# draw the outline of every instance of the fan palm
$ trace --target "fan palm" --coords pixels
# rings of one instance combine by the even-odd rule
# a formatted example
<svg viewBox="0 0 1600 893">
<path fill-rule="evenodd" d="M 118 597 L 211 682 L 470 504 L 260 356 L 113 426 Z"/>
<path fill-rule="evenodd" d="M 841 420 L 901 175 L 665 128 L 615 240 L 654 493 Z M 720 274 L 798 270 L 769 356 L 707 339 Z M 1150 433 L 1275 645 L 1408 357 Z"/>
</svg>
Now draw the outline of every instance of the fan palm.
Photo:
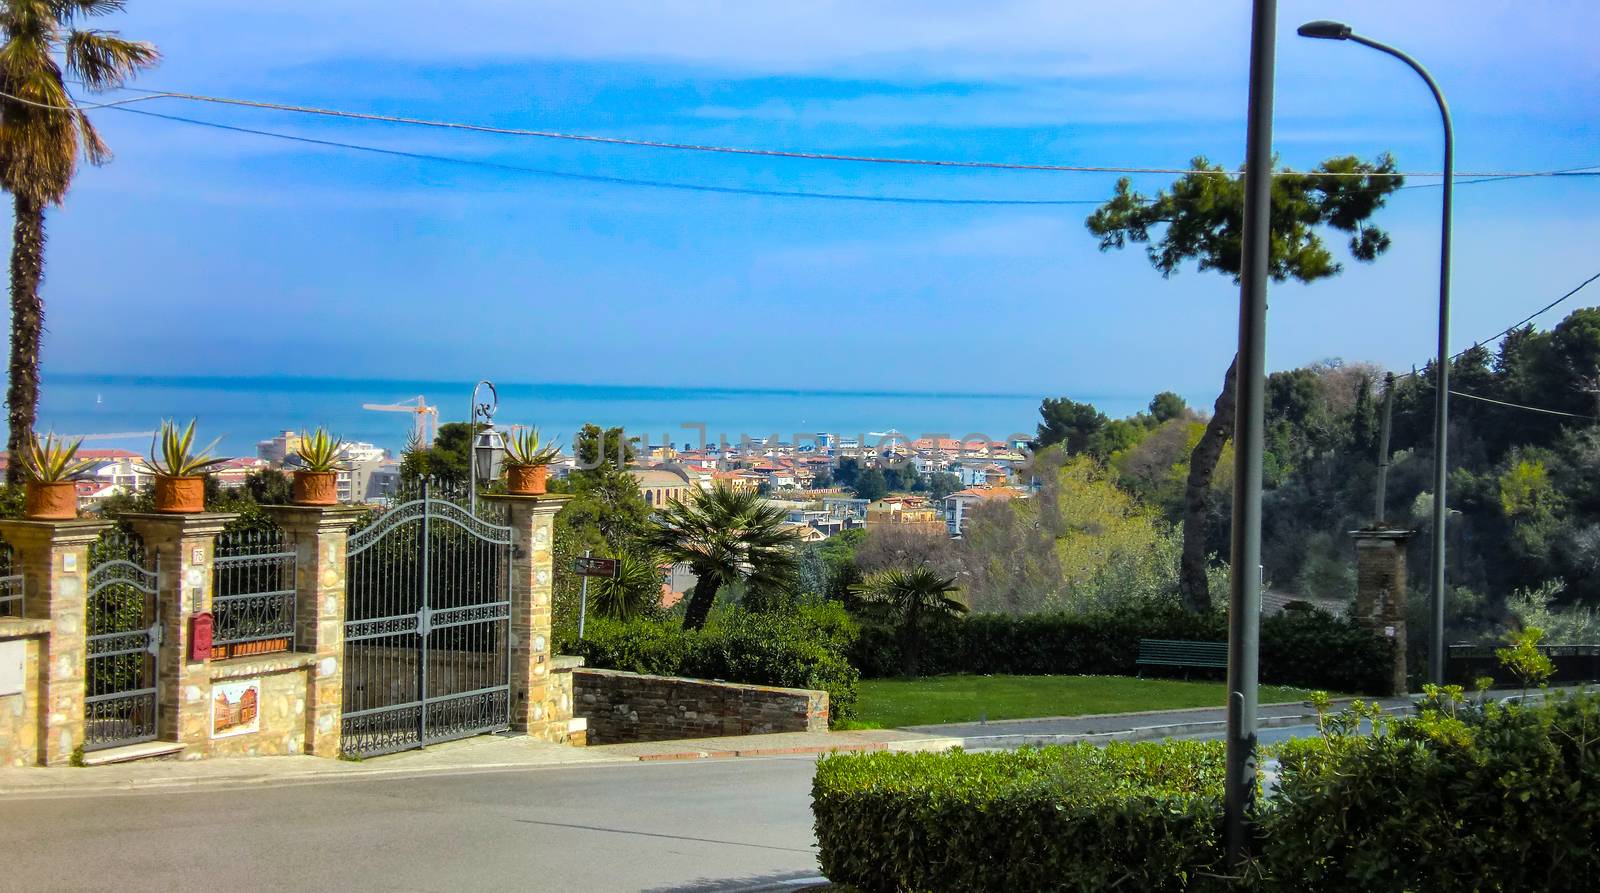
<svg viewBox="0 0 1600 893">
<path fill-rule="evenodd" d="M 967 613 L 967 606 L 950 595 L 958 590 L 954 578 L 943 577 L 926 566 L 912 569 L 892 568 L 875 574 L 849 588 L 868 604 L 882 609 L 893 618 L 899 627 L 903 673 L 909 677 L 916 677 L 924 617 L 954 616 Z"/>
<path fill-rule="evenodd" d="M 591 582 L 590 605 L 595 614 L 623 621 L 642 616 L 660 603 L 663 579 L 660 560 L 653 554 L 640 554 L 630 551 L 619 554 L 618 576 L 610 578 L 596 578 Z"/>
<path fill-rule="evenodd" d="M 649 544 L 669 560 L 688 564 L 697 578 L 684 618 L 684 629 L 699 629 L 704 625 L 719 589 L 726 583 L 744 582 L 752 592 L 769 592 L 791 584 L 797 565 L 794 547 L 798 540 L 786 526 L 784 512 L 767 504 L 758 494 L 720 485 L 693 495 L 686 501 L 672 500 L 658 518 L 658 528 L 649 535 Z"/>
<path fill-rule="evenodd" d="M 0 4 L 0 28 L 6 41 L 0 49 L 0 116 L 0 187 L 13 196 L 15 218 L 10 267 L 12 326 L 8 393 L 9 455 L 20 456 L 26 452 L 37 406 L 39 354 L 43 312 L 39 291 L 43 268 L 45 206 L 61 203 L 74 176 L 79 150 L 94 164 L 107 162 L 111 153 L 83 111 L 74 108 L 64 82 L 64 74 L 94 92 L 120 87 L 128 77 L 157 61 L 158 53 L 151 44 L 120 39 L 115 33 L 74 28 L 85 19 L 122 10 L 122 0 L 6 0 Z M 16 484 L 23 469 L 19 461 L 7 467 L 7 481 Z"/>
</svg>

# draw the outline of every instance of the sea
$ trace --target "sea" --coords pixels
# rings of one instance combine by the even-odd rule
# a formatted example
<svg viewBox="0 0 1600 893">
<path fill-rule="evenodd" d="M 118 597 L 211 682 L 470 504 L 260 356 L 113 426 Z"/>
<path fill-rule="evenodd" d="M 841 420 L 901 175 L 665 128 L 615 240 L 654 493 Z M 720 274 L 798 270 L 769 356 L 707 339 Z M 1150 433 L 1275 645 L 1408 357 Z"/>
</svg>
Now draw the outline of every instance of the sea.
<svg viewBox="0 0 1600 893">
<path fill-rule="evenodd" d="M 1028 394 L 641 386 L 497 382 L 496 425 L 533 425 L 565 444 L 584 423 L 621 427 L 653 444 L 672 443 L 680 448 L 769 437 L 803 442 L 823 432 L 875 442 L 891 431 L 913 438 L 935 434 L 966 439 L 980 435 L 999 441 L 1035 432 L 1041 395 Z M 179 376 L 47 373 L 42 384 L 38 428 L 64 434 L 90 436 L 84 447 L 148 450 L 152 433 L 163 419 L 196 420 L 197 440 L 201 445 L 219 437 L 219 455 L 254 455 L 257 443 L 284 431 L 324 426 L 346 440 L 368 442 L 397 451 L 404 446 L 415 419 L 409 412 L 363 409 L 364 404 L 399 405 L 422 397 L 439 411 L 440 423 L 467 420 L 473 401 L 472 381 L 331 378 Z M 1086 397 L 1113 418 L 1139 410 L 1144 401 L 1135 397 Z M 490 401 L 488 388 L 479 388 L 480 403 Z"/>
</svg>

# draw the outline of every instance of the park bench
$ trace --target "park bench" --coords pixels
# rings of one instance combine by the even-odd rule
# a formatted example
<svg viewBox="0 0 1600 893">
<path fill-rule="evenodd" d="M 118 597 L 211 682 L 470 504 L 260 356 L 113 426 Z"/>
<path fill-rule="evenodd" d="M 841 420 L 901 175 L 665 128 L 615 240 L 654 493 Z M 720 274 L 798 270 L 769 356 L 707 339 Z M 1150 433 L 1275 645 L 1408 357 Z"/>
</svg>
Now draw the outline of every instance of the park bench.
<svg viewBox="0 0 1600 893">
<path fill-rule="evenodd" d="M 1136 663 L 1142 678 L 1143 667 L 1150 666 L 1179 667 L 1185 669 L 1226 669 L 1228 663 L 1227 646 L 1226 642 L 1208 642 L 1176 640 L 1140 639 Z"/>
</svg>

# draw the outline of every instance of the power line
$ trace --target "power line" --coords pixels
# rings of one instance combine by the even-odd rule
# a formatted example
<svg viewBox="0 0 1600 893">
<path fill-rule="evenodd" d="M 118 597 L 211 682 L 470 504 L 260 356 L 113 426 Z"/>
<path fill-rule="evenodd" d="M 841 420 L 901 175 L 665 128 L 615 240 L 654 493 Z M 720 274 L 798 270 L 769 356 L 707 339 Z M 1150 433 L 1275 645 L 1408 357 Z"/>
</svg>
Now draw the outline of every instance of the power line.
<svg viewBox="0 0 1600 893">
<path fill-rule="evenodd" d="M 1496 341 L 1570 298 L 1587 286 L 1600 279 L 1600 271 L 1593 275 L 1560 297 L 1531 314 L 1499 333 L 1474 345 Z M 1454 355 L 1451 359 L 1458 358 L 1468 351 L 1464 350 Z"/>
<path fill-rule="evenodd" d="M 1494 342 L 1569 299 L 1589 285 L 1600 279 L 1599 271 L 1558 298 L 1497 334 L 1489 338 L 1474 342 L 1471 346 L 1450 356 L 1449 360 L 1454 361 L 1480 346 Z M 1397 379 L 1421 375 L 1415 369 L 1396 375 Z"/>
<path fill-rule="evenodd" d="M 946 206 L 1066 206 L 1103 204 L 1103 199 L 1035 199 L 957 198 L 873 195 L 765 189 L 672 181 L 663 181 L 570 172 L 464 158 L 406 151 L 271 131 L 118 106 L 105 106 L 111 110 L 169 121 L 302 143 L 390 156 L 499 170 L 557 179 L 706 193 L 873 203 Z M 1459 185 L 1502 181 L 1508 178 L 1497 177 L 1462 181 Z M 1430 188 L 1439 184 L 1409 184 L 1399 189 Z"/>
<path fill-rule="evenodd" d="M 102 103 L 66 106 L 43 103 L 0 91 L 0 97 L 35 107 L 60 111 L 78 111 L 124 107 L 133 103 L 167 99 L 175 99 L 365 121 L 371 121 L 503 135 L 648 148 L 752 156 L 873 164 L 1048 172 L 1151 174 L 1194 174 L 1237 176 L 1236 172 L 1154 167 L 1063 165 L 851 155 L 846 154 L 688 143 L 515 128 L 329 109 L 274 102 L 223 97 L 173 91 L 159 91 L 125 88 L 146 95 Z M 1600 176 L 1600 171 L 1484 172 L 1460 172 L 1458 176 L 1507 178 Z M 1443 174 L 1428 172 L 1310 172 L 1317 176 L 1348 177 L 1437 177 Z"/>
<path fill-rule="evenodd" d="M 1589 420 L 1600 420 L 1593 416 L 1583 415 L 1544 408 L 1530 406 L 1508 402 L 1454 390 L 1448 392 L 1454 396 L 1462 397 L 1502 406 L 1558 416 Z"/>
<path fill-rule="evenodd" d="M 116 111 L 223 130 L 336 148 L 421 160 L 493 169 L 558 179 L 663 189 L 738 195 L 897 204 L 975 206 L 1044 206 L 1097 205 L 1103 202 L 1099 199 L 1004 199 L 976 198 L 970 199 L 900 196 L 878 196 L 858 194 L 775 190 L 629 178 L 541 169 L 488 161 L 405 151 L 249 128 L 117 106 Z"/>
</svg>

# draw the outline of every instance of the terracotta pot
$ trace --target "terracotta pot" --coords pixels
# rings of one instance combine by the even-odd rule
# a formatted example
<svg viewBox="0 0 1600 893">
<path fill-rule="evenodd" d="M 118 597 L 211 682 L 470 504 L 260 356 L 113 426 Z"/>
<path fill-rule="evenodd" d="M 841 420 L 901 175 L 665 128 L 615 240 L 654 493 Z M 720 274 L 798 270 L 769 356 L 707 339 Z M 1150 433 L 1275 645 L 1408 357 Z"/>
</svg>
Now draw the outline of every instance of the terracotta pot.
<svg viewBox="0 0 1600 893">
<path fill-rule="evenodd" d="M 512 495 L 544 495 L 547 491 L 548 465 L 507 465 L 507 492 Z"/>
<path fill-rule="evenodd" d="M 296 505 L 319 506 L 328 506 L 338 504 L 337 486 L 337 473 L 332 471 L 318 471 L 296 470 L 293 474 L 293 501 Z"/>
<path fill-rule="evenodd" d="M 156 475 L 153 493 L 156 512 L 166 513 L 199 513 L 204 511 L 204 478 L 200 476 L 180 477 L 172 477 Z"/>
<path fill-rule="evenodd" d="M 69 520 L 77 518 L 77 500 L 75 482 L 69 480 L 56 482 L 27 481 L 25 489 L 25 516 L 30 519 L 41 520 Z"/>
</svg>

